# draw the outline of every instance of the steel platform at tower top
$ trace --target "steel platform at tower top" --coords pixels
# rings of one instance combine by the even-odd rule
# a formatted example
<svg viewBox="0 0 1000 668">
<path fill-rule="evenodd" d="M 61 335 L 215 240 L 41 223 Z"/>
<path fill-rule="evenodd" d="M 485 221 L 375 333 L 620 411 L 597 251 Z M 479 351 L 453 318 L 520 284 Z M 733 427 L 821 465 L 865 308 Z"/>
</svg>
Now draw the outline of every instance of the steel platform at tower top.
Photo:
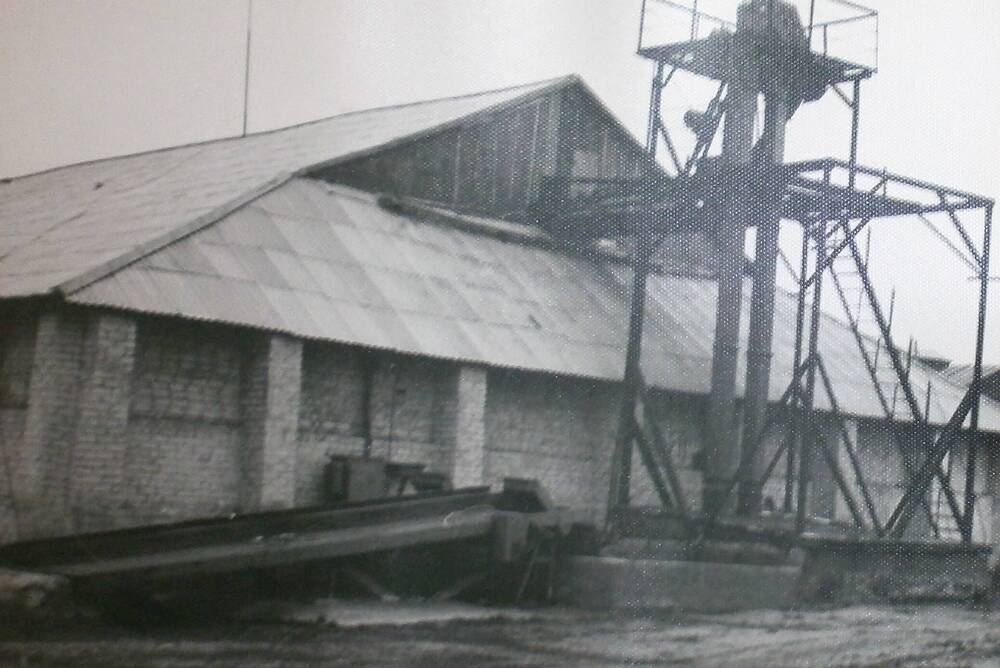
<svg viewBox="0 0 1000 668">
<path fill-rule="evenodd" d="M 643 0 L 637 54 L 656 62 L 714 80 L 726 80 L 727 60 L 736 39 L 737 13 L 744 0 Z M 783 5 L 796 9 L 810 57 L 808 65 L 827 83 L 839 83 L 867 78 L 878 70 L 878 11 L 844 0 L 783 0 Z"/>
</svg>

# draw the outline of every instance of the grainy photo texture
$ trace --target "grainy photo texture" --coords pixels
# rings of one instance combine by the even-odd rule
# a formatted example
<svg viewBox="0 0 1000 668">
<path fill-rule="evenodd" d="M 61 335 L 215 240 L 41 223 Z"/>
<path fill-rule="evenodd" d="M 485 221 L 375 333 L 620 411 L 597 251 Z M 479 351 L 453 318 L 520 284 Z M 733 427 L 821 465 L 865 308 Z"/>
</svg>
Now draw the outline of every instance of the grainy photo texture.
<svg viewBox="0 0 1000 668">
<path fill-rule="evenodd" d="M 369 0 L 0 0 L 0 664 L 15 666 L 989 666 L 999 661 L 1000 307 L 991 233 L 1000 172 L 1000 5 L 982 0 Z"/>
</svg>

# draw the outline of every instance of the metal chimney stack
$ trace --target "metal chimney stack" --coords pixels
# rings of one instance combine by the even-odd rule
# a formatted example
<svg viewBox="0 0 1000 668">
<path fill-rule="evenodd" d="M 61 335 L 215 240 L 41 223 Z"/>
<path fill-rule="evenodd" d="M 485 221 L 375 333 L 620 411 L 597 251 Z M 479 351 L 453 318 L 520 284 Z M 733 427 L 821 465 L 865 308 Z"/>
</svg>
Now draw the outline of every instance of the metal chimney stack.
<svg viewBox="0 0 1000 668">
<path fill-rule="evenodd" d="M 750 0 L 739 7 L 737 27 L 727 65 L 729 88 L 723 133 L 722 164 L 726 197 L 717 239 L 720 252 L 715 338 L 707 422 L 703 502 L 705 512 L 713 515 L 730 510 L 720 506 L 740 461 L 744 460 L 738 508 L 741 513 L 754 513 L 760 506 L 759 465 L 748 448 L 741 452 L 736 412 L 736 381 L 745 266 L 745 229 L 756 225 L 757 232 L 747 354 L 747 371 L 743 407 L 742 441 L 748 444 L 764 422 L 768 398 L 778 242 L 780 201 L 769 195 L 771 174 L 783 161 L 786 120 L 802 100 L 792 90 L 793 56 L 809 50 L 796 9 L 782 0 Z M 754 145 L 753 129 L 759 94 L 765 99 L 765 127 L 758 145 Z"/>
</svg>

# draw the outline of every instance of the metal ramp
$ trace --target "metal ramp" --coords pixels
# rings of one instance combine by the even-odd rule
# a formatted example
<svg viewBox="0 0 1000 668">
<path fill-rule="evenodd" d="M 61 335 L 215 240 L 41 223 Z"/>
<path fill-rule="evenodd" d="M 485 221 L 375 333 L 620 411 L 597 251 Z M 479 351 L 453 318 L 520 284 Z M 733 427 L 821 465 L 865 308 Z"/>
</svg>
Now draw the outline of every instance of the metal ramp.
<svg viewBox="0 0 1000 668">
<path fill-rule="evenodd" d="M 547 528 L 558 527 L 568 521 L 566 513 L 551 507 L 537 487 L 507 480 L 502 492 L 494 493 L 486 486 L 345 504 L 335 507 L 269 512 L 23 542 L 0 547 L 0 564 L 15 568 L 58 574 L 78 579 L 117 577 L 154 579 L 258 569 L 325 560 L 415 546 L 439 544 L 465 539 L 499 537 L 511 526 Z"/>
</svg>

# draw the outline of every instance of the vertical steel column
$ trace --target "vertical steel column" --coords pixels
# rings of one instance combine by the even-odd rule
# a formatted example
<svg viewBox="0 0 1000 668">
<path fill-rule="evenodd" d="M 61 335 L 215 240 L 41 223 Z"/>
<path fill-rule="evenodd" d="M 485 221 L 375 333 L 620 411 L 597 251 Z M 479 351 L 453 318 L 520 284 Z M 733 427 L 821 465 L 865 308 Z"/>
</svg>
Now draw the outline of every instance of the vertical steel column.
<svg viewBox="0 0 1000 668">
<path fill-rule="evenodd" d="M 962 531 L 962 540 L 966 543 L 971 543 L 975 506 L 975 483 L 976 457 L 978 453 L 979 425 L 979 415 L 982 392 L 982 380 L 985 328 L 989 280 L 992 215 L 992 204 L 985 209 L 983 248 L 980 265 L 979 303 L 976 346 L 973 379 L 973 388 L 975 388 L 975 398 L 971 409 L 970 426 L 971 437 L 968 444 L 966 453 L 965 492 Z"/>
<path fill-rule="evenodd" d="M 636 431 L 635 409 L 641 390 L 641 347 L 648 271 L 653 242 L 649 235 L 643 234 L 638 238 L 630 304 L 630 317 L 623 386 L 623 394 L 616 441 L 613 455 L 606 524 L 613 523 L 616 510 L 629 504 L 632 445 Z"/>
<path fill-rule="evenodd" d="M 810 327 L 809 354 L 808 358 L 810 366 L 807 373 L 805 394 L 801 413 L 808 415 L 812 413 L 815 393 L 816 357 L 818 346 L 819 322 L 821 318 L 821 305 L 823 274 L 823 269 L 827 263 L 826 250 L 826 221 L 823 221 L 816 232 L 814 240 L 816 247 L 816 270 Z M 808 487 L 811 476 L 812 439 L 823 436 L 815 434 L 811 417 L 807 421 L 810 427 L 802 436 L 801 447 L 801 458 L 798 485 L 798 494 L 795 529 L 800 534 L 805 528 L 807 515 L 809 491 Z M 860 81 L 855 80 L 853 92 L 851 138 L 848 181 L 851 191 L 855 185 L 859 127 Z M 829 184 L 830 175 L 828 171 L 824 175 L 824 183 Z"/>
<path fill-rule="evenodd" d="M 809 497 L 809 483 L 811 478 L 813 439 L 824 437 L 816 432 L 811 414 L 814 406 L 816 364 L 821 306 L 823 270 L 827 263 L 826 244 L 826 220 L 819 227 L 815 238 L 816 250 L 816 269 L 810 327 L 809 352 L 808 360 L 810 365 L 807 374 L 804 400 L 801 412 L 809 417 L 806 421 L 810 428 L 801 433 L 801 458 L 798 485 L 798 496 L 795 528 L 797 533 L 804 531 L 806 523 Z M 860 79 L 855 79 L 853 88 L 851 136 L 850 143 L 848 186 L 852 192 L 855 185 L 859 132 L 860 92 Z M 824 176 L 824 180 L 828 185 L 830 176 L 828 171 Z"/>
<path fill-rule="evenodd" d="M 757 230 L 747 351 L 747 367 L 744 397 L 741 463 L 744 478 L 740 481 L 738 511 L 742 515 L 754 514 L 759 510 L 762 496 L 761 478 L 767 462 L 761 455 L 763 447 L 751 448 L 765 420 L 768 406 L 773 333 L 774 309 L 782 192 L 774 187 L 775 172 L 774 167 L 783 161 L 786 125 L 788 118 L 788 95 L 779 89 L 769 91 L 766 102 L 764 140 L 765 153 L 761 156 L 763 202 L 757 222 Z"/>
<path fill-rule="evenodd" d="M 642 0 L 640 11 L 640 17 L 636 51 L 641 52 L 643 45 L 643 41 L 645 21 L 647 0 Z"/>
<path fill-rule="evenodd" d="M 861 80 L 856 78 L 853 82 L 853 92 L 851 109 L 852 113 L 851 133 L 849 161 L 850 169 L 848 179 L 849 190 L 853 191 L 855 185 L 856 177 L 855 171 L 857 166 L 858 152 L 860 109 L 860 92 Z"/>
<path fill-rule="evenodd" d="M 651 158 L 655 159 L 659 141 L 659 129 L 661 126 L 661 104 L 663 84 L 662 82 L 664 70 L 664 66 L 663 62 L 657 62 L 654 76 L 651 85 L 646 144 L 647 151 Z"/>
<path fill-rule="evenodd" d="M 753 125 L 757 93 L 744 82 L 735 79 L 730 82 L 723 138 L 723 190 L 725 194 L 725 208 L 718 234 L 720 257 L 718 276 L 718 292 L 710 392 L 706 423 L 707 439 L 704 460 L 703 508 L 706 514 L 717 517 L 725 502 L 726 490 L 738 464 L 738 448 L 735 426 L 735 383 L 739 344 L 739 329 L 742 301 L 743 273 L 745 264 L 744 243 L 747 218 L 746 203 L 745 172 L 752 155 Z"/>
<path fill-rule="evenodd" d="M 809 365 L 806 377 L 806 385 L 800 415 L 811 416 L 814 402 L 816 367 L 815 363 L 818 346 L 819 326 L 822 315 L 821 304 L 823 273 L 819 272 L 815 275 L 811 311 L 809 343 L 807 360 Z M 805 527 L 808 502 L 808 486 L 811 475 L 813 445 L 810 441 L 817 436 L 810 417 L 806 421 L 810 428 L 801 431 L 800 461 L 797 496 L 796 520 L 795 527 L 797 533 L 801 533 Z M 821 221 L 815 231 L 814 242 L 816 246 L 816 266 L 821 267 L 826 260 L 826 221 Z"/>
<path fill-rule="evenodd" d="M 732 48 L 728 51 L 725 76 L 728 90 L 723 133 L 722 172 L 723 212 L 716 236 L 720 254 L 717 283 L 718 287 L 710 392 L 707 408 L 703 479 L 703 511 L 707 517 L 718 517 L 726 508 L 731 482 L 738 469 L 739 449 L 735 419 L 735 390 L 745 257 L 744 247 L 750 200 L 745 176 L 753 156 L 753 134 L 759 82 L 756 71 L 757 56 L 754 49 L 753 26 L 746 23 L 753 20 L 753 14 L 740 7 Z"/>
<path fill-rule="evenodd" d="M 630 497 L 630 482 L 632 462 L 632 447 L 636 434 L 635 408 L 641 394 L 641 348 L 645 306 L 646 288 L 649 266 L 655 243 L 645 222 L 636 234 L 636 259 L 634 264 L 629 316 L 629 327 L 623 383 L 623 394 L 615 445 L 612 458 L 606 520 L 606 527 L 614 523 L 617 509 L 628 506 Z M 651 85 L 650 101 L 647 134 L 647 151 L 654 160 L 657 151 L 664 69 L 664 64 L 658 61 Z M 642 34 L 642 23 L 640 29 L 640 47 Z M 645 12 L 645 0 L 643 6 L 643 19 Z"/>
</svg>

